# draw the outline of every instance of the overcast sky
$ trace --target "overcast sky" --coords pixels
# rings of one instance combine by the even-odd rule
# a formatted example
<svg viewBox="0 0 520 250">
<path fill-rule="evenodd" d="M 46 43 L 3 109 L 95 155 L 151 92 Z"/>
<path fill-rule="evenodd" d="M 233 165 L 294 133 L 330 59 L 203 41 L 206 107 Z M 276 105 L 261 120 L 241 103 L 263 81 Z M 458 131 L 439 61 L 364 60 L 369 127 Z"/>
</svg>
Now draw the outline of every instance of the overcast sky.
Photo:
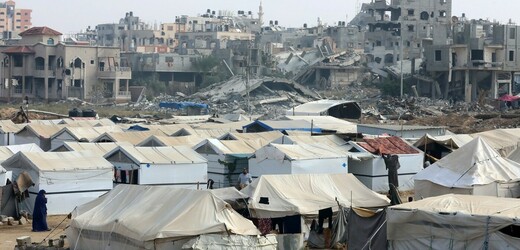
<svg viewBox="0 0 520 250">
<path fill-rule="evenodd" d="M 238 10 L 253 11 L 256 17 L 260 0 L 189 0 L 185 1 L 171 0 L 45 0 L 17 0 L 17 8 L 33 8 L 33 26 L 48 26 L 66 34 L 73 33 L 84 29 L 88 26 L 94 27 L 101 23 L 114 23 L 124 16 L 126 12 L 133 11 L 135 16 L 139 16 L 143 20 L 149 24 L 174 21 L 175 16 L 184 15 L 194 15 L 205 13 L 207 9 L 216 10 Z M 291 27 L 301 27 L 304 23 L 308 23 L 310 27 L 317 23 L 318 16 L 326 23 L 332 24 L 340 20 L 349 20 L 355 15 L 358 3 L 371 2 L 368 0 L 263 0 L 265 16 L 264 21 L 278 20 L 282 26 Z M 468 18 L 481 18 L 506 22 L 511 18 L 517 23 L 520 23 L 520 17 L 516 10 L 520 8 L 520 0 L 453 0 L 453 14 L 458 16 L 465 12 Z"/>
</svg>

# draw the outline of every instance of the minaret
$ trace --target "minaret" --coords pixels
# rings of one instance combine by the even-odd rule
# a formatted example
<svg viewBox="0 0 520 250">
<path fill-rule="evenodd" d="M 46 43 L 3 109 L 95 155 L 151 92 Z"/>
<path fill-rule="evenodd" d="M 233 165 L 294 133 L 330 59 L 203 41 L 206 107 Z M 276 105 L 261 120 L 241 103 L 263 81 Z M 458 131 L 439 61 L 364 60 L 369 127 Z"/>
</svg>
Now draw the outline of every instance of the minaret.
<svg viewBox="0 0 520 250">
<path fill-rule="evenodd" d="M 260 26 L 263 26 L 263 17 L 264 13 L 263 11 L 262 0 L 260 2 L 258 16 Z"/>
</svg>

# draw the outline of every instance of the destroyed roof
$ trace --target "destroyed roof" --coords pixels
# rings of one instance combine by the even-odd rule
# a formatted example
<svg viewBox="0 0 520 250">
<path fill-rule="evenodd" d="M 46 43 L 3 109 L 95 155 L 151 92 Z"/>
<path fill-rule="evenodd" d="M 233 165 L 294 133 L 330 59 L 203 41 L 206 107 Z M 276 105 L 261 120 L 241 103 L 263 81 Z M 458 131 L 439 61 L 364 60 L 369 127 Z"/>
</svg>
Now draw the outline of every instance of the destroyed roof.
<svg viewBox="0 0 520 250">
<path fill-rule="evenodd" d="M 125 145 L 131 145 L 130 143 L 124 142 L 105 142 L 101 143 L 79 142 L 73 142 L 67 141 L 63 143 L 63 147 L 70 151 L 90 151 L 94 152 L 94 153 L 102 156 L 114 149 L 120 146 Z"/>
<path fill-rule="evenodd" d="M 27 36 L 45 35 L 52 36 L 60 36 L 63 34 L 46 26 L 42 26 L 44 27 L 33 27 L 18 34 L 22 37 Z"/>
<path fill-rule="evenodd" d="M 231 96 L 235 95 L 246 96 L 248 87 L 246 89 L 245 79 L 241 76 L 236 76 L 224 82 L 215 84 L 205 89 L 199 91 L 195 96 L 197 96 L 209 99 L 212 103 L 220 101 L 228 101 Z M 269 88 L 265 85 L 269 83 L 271 87 L 282 86 L 286 89 L 290 89 L 290 92 L 297 93 L 310 97 L 317 98 L 316 94 L 307 88 L 295 82 L 284 79 L 272 78 L 253 78 L 249 80 L 249 92 L 254 91 L 262 86 Z"/>
<path fill-rule="evenodd" d="M 277 121 L 271 120 L 265 120 L 261 121 L 259 120 L 254 121 L 254 122 L 243 127 L 244 132 L 257 132 L 270 131 L 277 130 L 282 132 L 288 130 L 310 131 L 314 133 L 321 133 L 322 131 L 320 127 L 314 126 L 310 122 L 303 120 L 281 120 Z"/>
<path fill-rule="evenodd" d="M 384 207 L 389 205 L 389 200 L 383 195 L 378 194 L 364 186 L 353 174 L 292 174 L 290 175 L 262 175 L 241 191 L 250 197 L 249 204 L 253 217 L 258 218 L 274 218 L 300 214 L 303 215 L 318 215 L 319 210 L 332 207 L 335 211 L 339 205 L 346 207 L 370 208 L 375 207 Z M 267 204 L 261 202 L 264 197 L 269 200 Z"/>
<path fill-rule="evenodd" d="M 336 133 L 343 134 L 357 133 L 357 124 L 330 116 L 291 116 L 289 115 L 284 117 L 284 119 L 295 120 L 305 120 L 309 122 L 312 122 L 315 126 L 325 130 L 335 131 Z"/>
<path fill-rule="evenodd" d="M 397 61 L 394 65 L 385 67 L 385 70 L 391 74 L 395 77 L 400 77 L 401 73 L 401 62 Z M 404 75 L 408 75 L 412 74 L 412 61 L 410 60 L 404 60 L 402 65 L 403 69 L 403 73 Z M 417 72 L 419 71 L 423 60 L 421 58 L 417 58 L 416 60 L 415 58 L 415 67 L 414 71 Z"/>
<path fill-rule="evenodd" d="M 359 142 L 355 143 L 367 151 L 373 154 L 417 154 L 420 152 L 408 144 L 402 139 L 399 137 L 393 136 L 391 137 L 385 137 L 369 138 L 367 137 L 363 138 L 363 142 Z"/>
<path fill-rule="evenodd" d="M 7 169 L 19 168 L 22 169 L 29 167 L 42 171 L 71 171 L 82 170 L 101 169 L 105 169 L 108 171 L 112 171 L 113 165 L 106 160 L 101 156 L 89 151 L 52 152 L 26 152 L 20 151 L 2 163 L 2 166 Z"/>
<path fill-rule="evenodd" d="M 475 185 L 486 185 L 495 182 L 507 182 L 520 180 L 520 164 L 502 157 L 482 138 L 478 137 L 425 169 L 419 172 L 414 178 L 416 180 L 426 180 L 442 186 L 453 188 L 471 188 Z"/>
<path fill-rule="evenodd" d="M 359 119 L 361 116 L 361 109 L 359 105 L 355 101 L 335 100 L 318 100 L 302 104 L 286 111 L 286 116 L 316 116 L 327 115 L 341 118 L 354 119 Z"/>
<path fill-rule="evenodd" d="M 167 136 L 162 136 L 152 135 L 141 142 L 136 146 L 143 146 L 152 142 L 153 140 L 153 146 L 187 146 L 192 147 L 207 139 L 198 135 L 180 136 L 173 137 Z"/>
<path fill-rule="evenodd" d="M 105 158 L 109 158 L 115 154 L 120 153 L 124 154 L 136 164 L 184 164 L 201 163 L 205 163 L 208 161 L 206 159 L 189 147 L 183 146 L 157 147 L 142 147 L 128 146 L 120 146 L 105 154 Z"/>
</svg>

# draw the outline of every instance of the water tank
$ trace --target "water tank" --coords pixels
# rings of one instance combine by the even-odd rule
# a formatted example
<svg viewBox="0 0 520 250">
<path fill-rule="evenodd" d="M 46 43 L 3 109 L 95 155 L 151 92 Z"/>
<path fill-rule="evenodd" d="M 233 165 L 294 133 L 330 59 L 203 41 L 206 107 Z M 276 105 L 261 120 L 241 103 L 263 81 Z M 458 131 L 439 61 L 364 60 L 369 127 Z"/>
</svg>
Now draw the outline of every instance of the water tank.
<svg viewBox="0 0 520 250">
<path fill-rule="evenodd" d="M 83 115 L 82 110 L 77 108 L 72 108 L 74 109 L 69 110 L 69 117 L 82 117 Z"/>
</svg>

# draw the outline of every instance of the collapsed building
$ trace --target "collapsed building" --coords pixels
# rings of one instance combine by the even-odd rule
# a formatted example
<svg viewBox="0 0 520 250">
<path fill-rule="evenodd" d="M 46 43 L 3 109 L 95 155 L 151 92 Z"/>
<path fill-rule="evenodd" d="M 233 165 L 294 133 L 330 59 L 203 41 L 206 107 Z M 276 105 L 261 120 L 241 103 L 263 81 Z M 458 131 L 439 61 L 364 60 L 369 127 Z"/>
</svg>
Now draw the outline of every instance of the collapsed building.
<svg viewBox="0 0 520 250">
<path fill-rule="evenodd" d="M 452 10 L 452 0 L 441 0 L 437 1 L 425 0 L 406 1 L 402 0 L 392 0 L 389 5 L 386 0 L 373 0 L 371 3 L 363 4 L 361 12 L 349 23 L 366 29 L 365 38 L 365 53 L 369 64 L 374 67 L 380 68 L 394 64 L 401 59 L 411 59 L 422 58 L 423 43 L 423 39 L 435 37 L 435 39 L 443 40 L 440 36 L 445 29 L 441 28 L 446 26 L 450 23 Z M 401 58 L 401 50 L 403 55 Z"/>
<path fill-rule="evenodd" d="M 467 102 L 480 101 L 487 98 L 496 99 L 501 95 L 517 93 L 519 88 L 514 85 L 520 81 L 520 61 L 518 54 L 520 27 L 513 24 L 499 24 L 481 20 L 465 21 L 465 17 L 460 18 L 453 18 L 453 38 L 449 40 L 449 45 L 445 41 L 434 39 L 431 45 L 425 47 L 426 70 L 430 78 L 420 80 L 418 86 L 419 94 L 431 97 L 451 98 Z"/>
</svg>

